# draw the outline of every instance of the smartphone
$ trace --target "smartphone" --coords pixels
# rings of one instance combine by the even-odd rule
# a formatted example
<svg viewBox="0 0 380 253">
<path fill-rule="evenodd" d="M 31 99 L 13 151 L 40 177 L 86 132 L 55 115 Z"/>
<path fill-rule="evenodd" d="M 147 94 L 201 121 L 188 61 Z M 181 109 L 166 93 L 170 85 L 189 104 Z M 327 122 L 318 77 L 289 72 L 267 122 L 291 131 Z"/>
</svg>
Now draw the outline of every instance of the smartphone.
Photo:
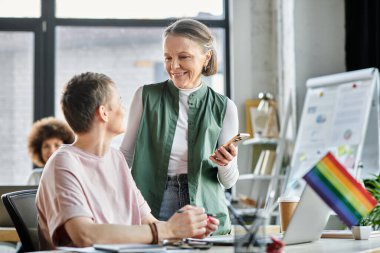
<svg viewBox="0 0 380 253">
<path fill-rule="evenodd" d="M 250 136 L 250 134 L 246 133 L 239 133 L 236 135 L 226 143 L 223 146 L 223 147 L 228 148 L 229 145 L 232 144 L 236 147 L 245 140 L 249 138 Z"/>
<path fill-rule="evenodd" d="M 226 143 L 222 146 L 224 147 L 228 150 L 229 145 L 232 144 L 236 147 L 245 140 L 249 138 L 250 136 L 250 134 L 246 133 L 239 133 L 236 135 Z M 215 153 L 213 153 L 212 156 L 215 156 Z"/>
<path fill-rule="evenodd" d="M 236 147 L 245 140 L 249 138 L 252 135 L 245 133 L 239 133 L 236 135 L 230 140 L 225 143 L 224 143 L 223 147 L 228 150 L 228 147 L 231 145 L 229 144 L 234 144 L 235 148 Z M 215 157 L 215 153 L 214 152 L 211 156 Z"/>
</svg>

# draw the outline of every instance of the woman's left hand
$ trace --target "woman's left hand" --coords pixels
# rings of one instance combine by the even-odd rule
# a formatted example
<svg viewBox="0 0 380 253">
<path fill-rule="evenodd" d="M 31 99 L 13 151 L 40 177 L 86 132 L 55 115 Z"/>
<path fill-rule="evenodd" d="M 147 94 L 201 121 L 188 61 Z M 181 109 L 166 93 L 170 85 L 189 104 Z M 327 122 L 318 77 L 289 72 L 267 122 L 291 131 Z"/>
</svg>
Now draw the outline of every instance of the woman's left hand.
<svg viewBox="0 0 380 253">
<path fill-rule="evenodd" d="M 232 144 L 230 144 L 227 148 L 227 149 L 223 146 L 221 146 L 209 157 L 211 161 L 220 166 L 227 166 L 233 159 L 237 154 L 237 150 L 235 146 Z"/>
</svg>

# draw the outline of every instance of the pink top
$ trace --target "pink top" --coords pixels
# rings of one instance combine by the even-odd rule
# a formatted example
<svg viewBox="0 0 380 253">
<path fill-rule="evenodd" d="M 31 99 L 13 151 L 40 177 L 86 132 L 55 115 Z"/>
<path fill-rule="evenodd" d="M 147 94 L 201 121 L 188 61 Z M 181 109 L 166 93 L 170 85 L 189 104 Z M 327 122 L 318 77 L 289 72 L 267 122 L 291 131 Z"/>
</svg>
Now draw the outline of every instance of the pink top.
<svg viewBox="0 0 380 253">
<path fill-rule="evenodd" d="M 63 223 L 74 217 L 88 217 L 98 224 L 111 224 L 140 225 L 143 217 L 152 211 L 136 186 L 124 157 L 120 151 L 112 148 L 102 157 L 97 156 L 70 145 L 63 145 L 48 161 L 43 172 L 36 199 L 36 203 L 38 211 L 39 233 L 42 249 L 52 249 L 56 246 L 72 245 L 72 242 L 63 229 Z"/>
</svg>

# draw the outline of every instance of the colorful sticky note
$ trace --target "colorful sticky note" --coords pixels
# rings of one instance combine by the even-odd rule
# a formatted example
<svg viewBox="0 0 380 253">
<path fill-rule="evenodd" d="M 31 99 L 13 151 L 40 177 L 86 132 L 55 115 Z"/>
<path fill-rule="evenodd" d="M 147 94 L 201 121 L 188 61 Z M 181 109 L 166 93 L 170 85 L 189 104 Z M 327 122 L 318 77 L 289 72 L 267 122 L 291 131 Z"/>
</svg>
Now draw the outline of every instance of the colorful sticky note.
<svg viewBox="0 0 380 253">
<path fill-rule="evenodd" d="M 368 215 L 378 203 L 371 194 L 342 166 L 330 152 L 328 152 L 304 177 L 306 181 L 315 191 L 336 213 L 346 225 L 350 227 L 359 223 L 360 219 Z"/>
<path fill-rule="evenodd" d="M 337 149 L 338 153 L 337 151 L 338 155 L 338 157 L 342 156 L 346 154 L 346 146 L 344 145 L 339 145 Z"/>
<path fill-rule="evenodd" d="M 305 153 L 301 153 L 299 157 L 299 159 L 302 163 L 302 161 L 306 161 L 307 159 L 307 155 Z"/>
</svg>

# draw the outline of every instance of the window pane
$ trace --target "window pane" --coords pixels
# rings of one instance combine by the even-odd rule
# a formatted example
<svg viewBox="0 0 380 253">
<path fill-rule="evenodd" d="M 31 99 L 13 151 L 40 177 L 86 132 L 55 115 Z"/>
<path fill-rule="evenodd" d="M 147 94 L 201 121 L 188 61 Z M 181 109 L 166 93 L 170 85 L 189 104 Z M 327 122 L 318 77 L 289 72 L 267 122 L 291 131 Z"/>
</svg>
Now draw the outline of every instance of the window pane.
<svg viewBox="0 0 380 253">
<path fill-rule="evenodd" d="M 64 85 L 73 75 L 88 71 L 96 72 L 100 72 L 110 76 L 116 83 L 125 103 L 128 112 L 128 107 L 134 92 L 141 85 L 163 81 L 169 78 L 164 70 L 161 35 L 165 28 L 98 28 L 58 27 L 57 31 L 56 74 L 56 115 L 63 118 L 59 104 L 61 92 Z M 219 73 L 205 79 L 208 84 L 220 93 L 224 93 L 224 71 L 223 67 L 224 63 L 224 44 L 220 43 L 225 41 L 224 29 L 212 29 L 212 33 L 216 38 L 219 63 Z M 122 137 L 115 141 L 115 146 L 118 146 Z"/>
<path fill-rule="evenodd" d="M 27 136 L 33 121 L 33 63 L 34 35 L 30 32 L 0 32 L 0 61 L 2 66 L 0 69 L 0 74 L 2 81 L 2 91 L 0 94 L 0 106 L 4 112 L 0 114 L 0 175 L 0 184 L 21 184 L 26 183 L 28 175 L 32 168 L 32 164 L 27 153 Z"/>
<path fill-rule="evenodd" d="M 224 17 L 222 0 L 190 0 L 162 0 L 158 1 L 154 0 L 73 0 L 57 0 L 56 5 L 57 17 L 62 18 L 99 18 L 132 19 L 161 19 L 185 17 L 195 17 L 207 19 L 223 19 Z"/>
<path fill-rule="evenodd" d="M 0 0 L 0 17 L 40 17 L 41 15 L 41 0 Z"/>
</svg>

